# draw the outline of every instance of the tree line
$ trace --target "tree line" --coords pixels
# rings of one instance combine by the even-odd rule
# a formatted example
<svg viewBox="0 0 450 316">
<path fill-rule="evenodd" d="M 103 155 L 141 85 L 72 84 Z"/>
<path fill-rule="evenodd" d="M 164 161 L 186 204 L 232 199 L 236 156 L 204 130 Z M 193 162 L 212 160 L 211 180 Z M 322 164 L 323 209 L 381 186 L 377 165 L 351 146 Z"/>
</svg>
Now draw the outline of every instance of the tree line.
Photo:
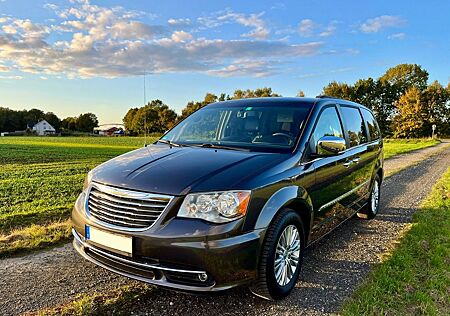
<svg viewBox="0 0 450 316">
<path fill-rule="evenodd" d="M 96 115 L 92 113 L 85 113 L 75 117 L 68 117 L 61 120 L 57 115 L 52 112 L 45 112 L 39 109 L 23 110 L 14 110 L 0 106 L 0 132 L 9 132 L 22 131 L 27 129 L 29 124 L 36 123 L 41 120 L 45 120 L 58 131 L 70 131 L 89 132 L 93 132 L 93 129 L 98 126 L 98 120 Z"/>
<path fill-rule="evenodd" d="M 444 88 L 437 80 L 428 85 L 429 73 L 418 64 L 400 64 L 387 70 L 382 76 L 376 79 L 372 78 L 360 79 L 352 84 L 333 81 L 324 87 L 322 91 L 323 95 L 350 100 L 365 105 L 374 112 L 384 136 L 402 138 L 427 137 L 431 135 L 432 126 L 436 124 L 437 132 L 441 135 L 450 135 L 450 83 Z M 166 104 L 159 100 L 153 100 L 143 107 L 130 109 L 123 119 L 126 131 L 133 135 L 144 134 L 144 125 L 147 129 L 147 133 L 161 133 L 169 129 L 176 123 L 207 104 L 220 101 L 245 98 L 276 97 L 281 95 L 273 92 L 271 88 L 267 87 L 253 90 L 236 90 L 231 96 L 224 93 L 217 95 L 208 92 L 202 101 L 189 101 L 179 116 Z M 304 91 L 300 91 L 296 96 L 305 97 Z"/>
<path fill-rule="evenodd" d="M 436 126 L 437 132 L 441 135 L 450 136 L 450 83 L 445 87 L 437 81 L 428 84 L 429 73 L 418 64 L 400 64 L 387 70 L 383 75 L 375 79 L 370 77 L 358 80 L 352 84 L 334 81 L 325 86 L 322 91 L 323 95 L 350 100 L 367 106 L 374 112 L 384 136 L 404 138 L 427 137 L 431 135 L 432 125 Z M 219 101 L 232 100 L 245 98 L 280 97 L 281 95 L 272 91 L 269 87 L 245 90 L 237 89 L 231 95 L 224 93 L 219 94 L 207 93 L 202 101 L 189 101 L 179 115 L 161 100 L 151 100 L 146 106 L 131 108 L 124 117 L 123 122 L 127 133 L 131 135 L 141 135 L 145 133 L 162 133 L 174 126 L 176 123 L 207 104 Z M 45 119 L 57 130 L 66 131 L 92 132 L 94 128 L 98 126 L 98 119 L 94 113 L 85 113 L 78 116 L 61 119 L 52 112 L 44 112 L 38 109 L 16 111 L 0 106 L 0 132 L 11 132 L 25 129 L 29 123 Z M 304 92 L 300 91 L 296 96 L 305 97 Z"/>
<path fill-rule="evenodd" d="M 376 79 L 370 78 L 357 80 L 354 84 L 332 82 L 323 88 L 323 94 L 353 101 L 365 105 L 374 112 L 384 136 L 391 136 L 401 138 L 426 137 L 431 135 L 432 126 L 435 125 L 440 135 L 450 135 L 450 82 L 445 89 L 437 80 L 428 85 L 429 73 L 418 64 L 400 64 L 387 70 L 382 76 Z"/>
<path fill-rule="evenodd" d="M 160 100 L 155 100 L 151 101 L 145 106 L 138 108 L 133 108 L 128 111 L 123 119 L 125 130 L 132 135 L 140 135 L 144 134 L 146 129 L 146 133 L 162 133 L 174 126 L 179 121 L 185 118 L 202 107 L 208 104 L 220 101 L 231 100 L 246 98 L 273 97 L 279 97 L 279 94 L 273 92 L 271 88 L 264 87 L 253 90 L 248 89 L 246 90 L 235 90 L 231 96 L 222 92 L 219 96 L 212 93 L 207 93 L 202 101 L 190 101 L 182 111 L 181 115 L 179 115 Z"/>
</svg>

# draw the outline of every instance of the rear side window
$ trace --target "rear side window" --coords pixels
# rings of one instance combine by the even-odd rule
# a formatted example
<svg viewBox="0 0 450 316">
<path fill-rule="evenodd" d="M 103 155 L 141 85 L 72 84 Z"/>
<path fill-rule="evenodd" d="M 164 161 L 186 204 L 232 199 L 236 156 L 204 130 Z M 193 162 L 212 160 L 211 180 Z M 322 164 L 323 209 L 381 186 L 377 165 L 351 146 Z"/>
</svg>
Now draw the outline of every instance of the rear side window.
<svg viewBox="0 0 450 316">
<path fill-rule="evenodd" d="M 313 141 L 312 143 L 316 144 L 319 139 L 324 136 L 334 136 L 343 138 L 343 132 L 337 112 L 335 106 L 329 107 L 324 109 L 320 115 L 314 130 L 313 135 Z"/>
<path fill-rule="evenodd" d="M 371 140 L 376 140 L 380 138 L 380 133 L 378 125 L 372 113 L 369 111 L 365 109 L 361 109 L 361 111 L 363 115 L 363 117 L 367 124 L 370 137 Z"/>
<path fill-rule="evenodd" d="M 342 116 L 346 127 L 350 142 L 350 147 L 354 147 L 367 142 L 368 140 L 366 134 L 365 125 L 360 113 L 357 108 L 345 106 L 341 106 Z"/>
</svg>

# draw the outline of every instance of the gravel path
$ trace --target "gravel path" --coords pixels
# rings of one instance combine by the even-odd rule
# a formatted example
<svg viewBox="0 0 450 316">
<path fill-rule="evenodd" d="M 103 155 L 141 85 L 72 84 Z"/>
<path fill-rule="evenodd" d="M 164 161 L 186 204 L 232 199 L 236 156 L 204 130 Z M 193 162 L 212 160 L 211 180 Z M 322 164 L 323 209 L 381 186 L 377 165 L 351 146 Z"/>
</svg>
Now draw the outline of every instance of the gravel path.
<svg viewBox="0 0 450 316">
<path fill-rule="evenodd" d="M 135 314 L 146 315 L 172 315 L 185 314 L 228 315 L 232 314 L 263 315 L 321 315 L 339 312 L 343 300 L 350 295 L 370 270 L 372 265 L 380 261 L 380 257 L 407 227 L 412 214 L 427 195 L 433 185 L 450 165 L 450 147 L 444 148 L 446 144 L 412 153 L 400 159 L 396 158 L 386 161 L 386 168 L 390 171 L 401 166 L 412 166 L 386 179 L 383 184 L 382 191 L 381 212 L 373 221 L 367 221 L 354 218 L 349 221 L 307 250 L 301 275 L 297 287 L 287 299 L 279 302 L 266 302 L 254 297 L 245 289 L 237 289 L 220 296 L 205 297 L 182 294 L 156 288 L 137 305 Z M 133 284 L 134 282 L 108 272 L 81 259 L 69 244 L 59 248 L 18 258 L 0 260 L 0 315 L 15 315 L 62 303 L 74 298 L 77 293 L 108 290 L 124 284 Z M 422 157 L 428 157 L 424 162 L 416 163 Z"/>
<path fill-rule="evenodd" d="M 428 157 L 441 151 L 444 150 L 450 146 L 450 139 L 445 139 L 438 145 L 426 148 L 416 151 L 408 153 L 397 155 L 388 159 L 384 162 L 385 176 L 391 175 L 409 166 L 419 163 Z"/>
</svg>

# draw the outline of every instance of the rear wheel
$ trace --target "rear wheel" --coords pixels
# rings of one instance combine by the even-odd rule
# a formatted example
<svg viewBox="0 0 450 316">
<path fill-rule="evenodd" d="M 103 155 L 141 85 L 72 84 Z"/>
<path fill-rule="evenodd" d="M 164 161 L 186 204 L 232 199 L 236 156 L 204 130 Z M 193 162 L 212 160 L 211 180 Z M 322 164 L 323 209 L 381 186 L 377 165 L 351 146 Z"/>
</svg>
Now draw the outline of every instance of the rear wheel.
<svg viewBox="0 0 450 316">
<path fill-rule="evenodd" d="M 278 215 L 269 227 L 266 236 L 263 247 L 258 274 L 258 278 L 251 290 L 257 296 L 270 300 L 275 300 L 284 298 L 290 293 L 295 286 L 299 275 L 303 257 L 304 241 L 304 234 L 303 225 L 300 216 L 294 211 L 289 209 L 285 209 Z"/>
<path fill-rule="evenodd" d="M 377 214 L 379 210 L 380 206 L 380 196 L 381 194 L 380 189 L 381 185 L 381 181 L 378 175 L 376 175 L 372 188 L 368 203 L 366 205 L 361 212 L 358 213 L 358 216 L 362 218 L 373 219 Z"/>
</svg>

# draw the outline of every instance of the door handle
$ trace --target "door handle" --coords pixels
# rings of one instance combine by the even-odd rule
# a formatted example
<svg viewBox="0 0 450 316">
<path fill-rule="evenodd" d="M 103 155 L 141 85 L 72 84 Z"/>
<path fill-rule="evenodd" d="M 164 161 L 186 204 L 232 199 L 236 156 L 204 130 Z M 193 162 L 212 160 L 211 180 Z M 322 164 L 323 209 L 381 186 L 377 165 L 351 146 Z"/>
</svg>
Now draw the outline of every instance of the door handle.
<svg viewBox="0 0 450 316">
<path fill-rule="evenodd" d="M 357 157 L 353 159 L 352 162 L 357 163 L 360 161 L 360 157 Z"/>
</svg>

